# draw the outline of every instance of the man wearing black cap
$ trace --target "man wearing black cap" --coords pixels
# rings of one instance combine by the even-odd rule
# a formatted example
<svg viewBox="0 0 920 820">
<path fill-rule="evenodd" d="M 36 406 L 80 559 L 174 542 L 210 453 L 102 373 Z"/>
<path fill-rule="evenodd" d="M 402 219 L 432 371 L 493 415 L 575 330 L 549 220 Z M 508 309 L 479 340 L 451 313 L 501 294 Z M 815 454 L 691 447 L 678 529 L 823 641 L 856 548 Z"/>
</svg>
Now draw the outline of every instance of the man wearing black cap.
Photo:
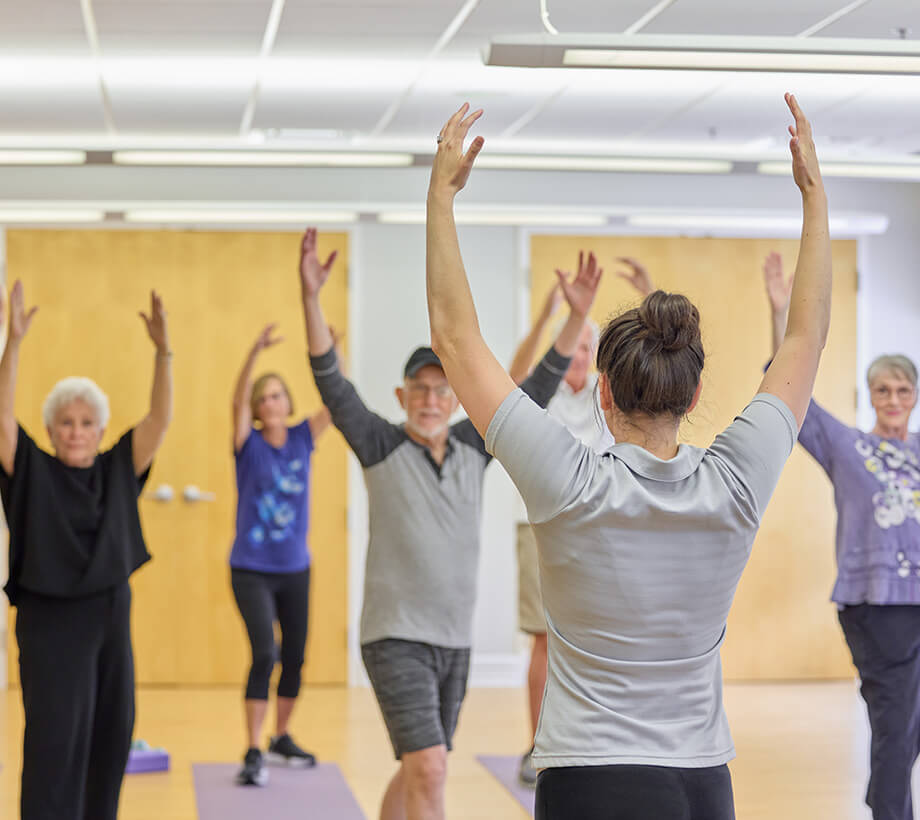
<svg viewBox="0 0 920 820">
<path fill-rule="evenodd" d="M 407 416 L 404 424 L 395 425 L 369 410 L 340 370 L 331 335 L 319 305 L 319 291 L 329 275 L 335 254 L 322 264 L 316 254 L 316 229 L 308 229 L 303 239 L 300 264 L 303 305 L 312 370 L 324 405 L 363 467 L 369 503 L 369 536 L 361 627 L 362 656 L 400 766 L 383 799 L 380 820 L 439 820 L 443 818 L 447 755 L 467 685 L 478 560 L 483 473 L 490 460 L 483 441 L 469 420 L 449 424 L 458 403 L 436 354 L 426 346 L 413 351 L 404 368 L 404 382 L 395 392 Z M 584 314 L 572 313 L 558 340 L 520 387 L 543 407 L 549 402 L 567 369 L 585 320 Z"/>
</svg>

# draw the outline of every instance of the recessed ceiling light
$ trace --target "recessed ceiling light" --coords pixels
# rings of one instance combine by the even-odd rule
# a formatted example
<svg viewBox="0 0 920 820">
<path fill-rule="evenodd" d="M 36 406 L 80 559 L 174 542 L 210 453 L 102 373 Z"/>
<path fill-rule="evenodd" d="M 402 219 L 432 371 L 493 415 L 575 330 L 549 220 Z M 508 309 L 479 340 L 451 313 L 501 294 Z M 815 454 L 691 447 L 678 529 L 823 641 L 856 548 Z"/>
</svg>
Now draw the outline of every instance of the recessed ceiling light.
<svg viewBox="0 0 920 820">
<path fill-rule="evenodd" d="M 351 211 L 289 211 L 265 209 L 255 210 L 243 210 L 214 208 L 210 209 L 153 208 L 127 210 L 124 215 L 125 221 L 135 223 L 187 223 L 198 224 L 223 223 L 296 224 L 300 225 L 334 223 L 351 223 L 357 221 L 358 213 Z"/>
<path fill-rule="evenodd" d="M 317 167 L 405 167 L 414 163 L 413 155 L 404 153 L 358 152 L 297 152 L 275 151 L 191 151 L 122 150 L 113 152 L 113 163 L 124 165 L 188 166 L 240 166 Z"/>
</svg>

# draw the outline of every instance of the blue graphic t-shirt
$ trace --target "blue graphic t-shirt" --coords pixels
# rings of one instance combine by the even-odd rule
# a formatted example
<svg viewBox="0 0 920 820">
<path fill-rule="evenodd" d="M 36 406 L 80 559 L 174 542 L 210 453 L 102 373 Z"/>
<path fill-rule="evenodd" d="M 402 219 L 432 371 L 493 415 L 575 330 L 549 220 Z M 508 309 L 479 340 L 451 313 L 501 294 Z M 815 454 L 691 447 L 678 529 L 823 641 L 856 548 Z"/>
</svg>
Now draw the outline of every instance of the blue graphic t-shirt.
<svg viewBox="0 0 920 820">
<path fill-rule="evenodd" d="M 838 569 L 832 600 L 841 605 L 872 604 L 920 604 L 920 433 L 910 433 L 906 441 L 887 439 L 845 425 L 812 400 L 798 440 L 823 468 L 833 483 L 837 512 L 836 548 Z"/>
<path fill-rule="evenodd" d="M 235 455 L 238 496 L 235 538 L 230 558 L 232 568 L 275 573 L 292 573 L 302 571 L 311 565 L 307 542 L 309 515 L 309 468 L 313 442 L 308 420 L 288 429 L 287 441 L 278 449 L 266 442 L 260 431 L 253 429 L 240 450 Z"/>
</svg>

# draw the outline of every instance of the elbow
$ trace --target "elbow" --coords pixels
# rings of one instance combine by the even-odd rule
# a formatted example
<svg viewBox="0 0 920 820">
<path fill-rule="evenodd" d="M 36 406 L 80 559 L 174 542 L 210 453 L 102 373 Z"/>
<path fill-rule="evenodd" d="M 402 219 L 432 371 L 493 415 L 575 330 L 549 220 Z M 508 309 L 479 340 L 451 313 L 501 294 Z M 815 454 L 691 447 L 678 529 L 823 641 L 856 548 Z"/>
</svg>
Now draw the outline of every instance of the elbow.
<svg viewBox="0 0 920 820">
<path fill-rule="evenodd" d="M 460 336 L 439 332 L 432 327 L 430 343 L 432 349 L 444 365 L 446 366 L 459 360 L 464 343 L 464 339 Z"/>
</svg>

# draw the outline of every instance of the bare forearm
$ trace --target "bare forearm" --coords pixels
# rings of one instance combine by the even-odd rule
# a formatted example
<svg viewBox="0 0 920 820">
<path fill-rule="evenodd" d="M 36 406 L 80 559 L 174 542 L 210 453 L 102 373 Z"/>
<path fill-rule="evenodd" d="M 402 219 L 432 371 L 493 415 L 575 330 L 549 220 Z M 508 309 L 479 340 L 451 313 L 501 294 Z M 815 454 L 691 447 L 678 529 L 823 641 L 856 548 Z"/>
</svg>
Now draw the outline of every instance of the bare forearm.
<svg viewBox="0 0 920 820">
<path fill-rule="evenodd" d="M 831 251 L 828 223 L 827 202 L 823 187 L 818 188 L 803 195 L 803 228 L 785 334 L 807 337 L 820 349 L 825 344 L 829 326 L 832 276 Z"/>
<path fill-rule="evenodd" d="M 775 355 L 785 336 L 788 316 L 788 312 L 785 310 L 780 311 L 772 310 L 771 317 L 772 340 L 771 357 Z"/>
<path fill-rule="evenodd" d="M 19 345 L 16 341 L 8 340 L 0 360 L 0 422 L 7 424 L 15 424 L 15 391 L 17 378 Z"/>
<path fill-rule="evenodd" d="M 548 322 L 548 318 L 541 315 L 536 321 L 515 352 L 509 370 L 509 374 L 515 383 L 520 384 L 527 376 L 536 357 L 539 343 Z"/>
<path fill-rule="evenodd" d="M 565 325 L 555 342 L 554 347 L 559 354 L 565 357 L 571 358 L 575 351 L 583 328 L 586 317 L 582 314 L 571 311 Z"/>
<path fill-rule="evenodd" d="M 162 426 L 164 432 L 172 417 L 172 383 L 171 354 L 157 352 L 156 356 L 150 407 L 150 417 Z"/>
<path fill-rule="evenodd" d="M 303 308 L 308 349 L 309 355 L 315 357 L 323 355 L 333 347 L 334 341 L 331 333 L 323 315 L 319 302 L 318 294 L 309 294 L 305 292 L 302 295 Z"/>
<path fill-rule="evenodd" d="M 233 404 L 234 408 L 245 406 L 248 402 L 252 384 L 252 374 L 258 354 L 257 350 L 251 349 L 241 369 L 235 386 L 233 398 Z"/>
<path fill-rule="evenodd" d="M 427 254 L 426 263 L 427 295 L 433 348 L 445 356 L 450 357 L 467 342 L 482 338 L 472 296 L 461 256 L 454 218 L 452 200 L 446 193 L 441 195 L 429 193 L 427 205 Z"/>
</svg>

